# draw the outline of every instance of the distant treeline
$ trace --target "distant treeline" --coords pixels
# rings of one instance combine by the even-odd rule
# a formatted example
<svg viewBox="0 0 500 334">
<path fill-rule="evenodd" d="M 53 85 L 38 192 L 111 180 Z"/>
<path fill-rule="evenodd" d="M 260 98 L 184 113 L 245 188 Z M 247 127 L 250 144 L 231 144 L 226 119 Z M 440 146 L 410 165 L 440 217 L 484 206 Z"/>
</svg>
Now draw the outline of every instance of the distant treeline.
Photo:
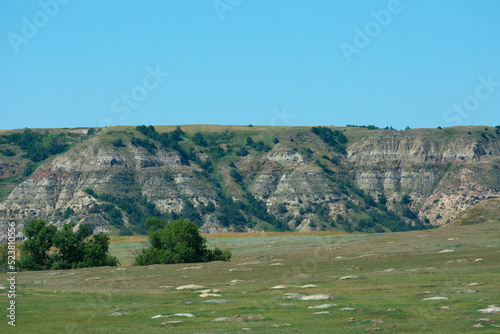
<svg viewBox="0 0 500 334">
<path fill-rule="evenodd" d="M 347 124 L 346 127 L 350 127 L 365 128 L 369 130 L 374 130 L 381 129 L 381 128 L 378 127 L 374 125 L 357 125 Z M 397 130 L 391 126 L 385 126 L 387 127 L 383 128 L 382 129 L 387 130 Z M 406 129 L 410 129 L 410 127 L 406 127 Z"/>
</svg>

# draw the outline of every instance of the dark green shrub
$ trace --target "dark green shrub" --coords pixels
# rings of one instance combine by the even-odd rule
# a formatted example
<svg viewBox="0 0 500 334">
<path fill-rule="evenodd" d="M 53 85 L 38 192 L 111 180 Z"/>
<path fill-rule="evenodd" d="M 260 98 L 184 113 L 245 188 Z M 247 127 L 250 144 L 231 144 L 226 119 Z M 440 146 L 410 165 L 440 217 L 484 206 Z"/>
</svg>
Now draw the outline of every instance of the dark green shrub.
<svg viewBox="0 0 500 334">
<path fill-rule="evenodd" d="M 404 194 L 406 195 L 403 195 L 401 202 L 402 204 L 406 205 L 411 203 L 411 199 L 409 195 L 408 194 Z"/>
<path fill-rule="evenodd" d="M 280 214 L 284 214 L 288 212 L 288 211 L 286 207 L 283 203 L 279 203 L 277 207 L 277 212 Z"/>
<path fill-rule="evenodd" d="M 241 185 L 243 184 L 243 177 L 240 172 L 239 173 L 236 169 L 232 169 L 230 173 L 231 177 L 235 180 L 235 182 Z"/>
<path fill-rule="evenodd" d="M 414 219 L 418 218 L 418 215 L 410 209 L 407 207 L 405 207 L 404 206 L 402 215 L 410 219 Z"/>
<path fill-rule="evenodd" d="M 202 133 L 198 132 L 196 133 L 195 133 L 192 140 L 195 144 L 200 146 L 207 147 L 208 145 Z"/>
<path fill-rule="evenodd" d="M 227 250 L 221 250 L 220 248 L 216 247 L 212 250 L 208 250 L 208 257 L 209 261 L 228 261 L 231 259 L 232 255 L 230 251 L 226 249 Z"/>
<path fill-rule="evenodd" d="M 122 138 L 116 138 L 118 139 L 112 140 L 112 144 L 116 147 L 125 147 L 125 146 L 122 141 Z"/>
<path fill-rule="evenodd" d="M 236 153 L 237 156 L 247 156 L 249 154 L 248 150 L 244 147 L 240 147 L 238 151 Z"/>
<path fill-rule="evenodd" d="M 74 210 L 70 207 L 66 207 L 68 208 L 66 209 L 63 215 L 63 219 L 67 219 L 72 215 L 74 214 Z"/>
<path fill-rule="evenodd" d="M 29 161 L 28 161 L 25 166 L 24 168 L 23 175 L 27 177 L 31 175 L 36 169 L 36 163 Z"/>
<path fill-rule="evenodd" d="M 16 155 L 16 153 L 10 149 L 3 149 L 5 150 L 0 150 L 0 153 L 4 154 L 3 155 L 8 157 Z"/>
<path fill-rule="evenodd" d="M 383 205 L 385 206 L 387 202 L 387 198 L 385 197 L 384 193 L 381 193 L 378 197 L 378 202 Z"/>
<path fill-rule="evenodd" d="M 206 245 L 206 239 L 202 237 L 199 233 L 197 225 L 189 220 L 183 219 L 179 219 L 169 223 L 163 228 L 157 231 L 150 232 L 149 237 L 150 247 L 142 250 L 135 260 L 136 265 L 166 264 L 179 263 L 183 263 L 204 262 L 216 260 L 222 260 L 226 261 L 230 259 L 231 255 L 229 251 L 222 251 L 219 249 L 207 250 Z"/>
</svg>

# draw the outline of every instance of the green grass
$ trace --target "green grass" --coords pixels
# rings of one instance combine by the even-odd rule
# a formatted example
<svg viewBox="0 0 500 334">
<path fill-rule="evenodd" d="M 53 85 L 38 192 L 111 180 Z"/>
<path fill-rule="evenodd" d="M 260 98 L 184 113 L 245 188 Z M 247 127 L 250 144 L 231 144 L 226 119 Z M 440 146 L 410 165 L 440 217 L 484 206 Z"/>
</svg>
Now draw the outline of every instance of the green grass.
<svg viewBox="0 0 500 334">
<path fill-rule="evenodd" d="M 307 233 L 273 233 L 208 235 L 209 247 L 229 248 L 233 253 L 233 261 L 196 264 L 156 265 L 144 267 L 129 266 L 133 260 L 133 251 L 145 245 L 146 237 L 112 237 L 111 252 L 126 266 L 119 268 L 91 268 L 62 271 L 56 275 L 47 275 L 49 271 L 18 273 L 16 331 L 26 333 L 238 333 L 249 327 L 253 333 L 280 333 L 284 331 L 303 333 L 358 333 L 377 328 L 384 332 L 401 333 L 498 333 L 500 314 L 481 314 L 478 310 L 493 304 L 500 305 L 500 223 L 486 223 L 481 225 L 452 227 L 433 230 L 386 234 Z M 185 284 L 196 284 L 220 290 L 223 298 L 230 302 L 225 304 L 209 304 L 194 291 L 179 291 L 174 288 Z M 330 301 L 294 301 L 286 299 L 283 294 L 292 292 L 305 294 L 328 293 L 337 297 Z M 263 320 L 236 322 L 213 322 L 214 318 L 238 316 L 263 316 Z M 195 318 L 174 317 L 151 319 L 155 315 L 167 315 L 176 313 L 193 313 Z M 14 332 L 5 317 L 0 323 L 0 333 Z M 332 302 L 338 306 L 325 309 L 308 309 L 308 307 Z M 444 296 L 450 299 L 442 301 L 422 301 L 431 296 Z M 1 309 L 7 308 L 8 298 L 2 293 L 0 300 Z M 319 287 L 304 289 L 297 286 L 313 283 Z M 357 280 L 338 280 L 344 276 L 358 276 Z M 275 285 L 286 285 L 287 289 L 269 290 Z M 454 293 L 465 289 L 475 289 L 476 293 Z M 130 313 L 119 317 L 108 316 L 114 312 Z M 444 249 L 454 249 L 454 253 L 438 253 Z M 453 310 L 439 310 L 440 306 L 452 306 Z M 183 320 L 177 324 L 162 324 L 173 320 Z M 1 281 L 6 282 L 7 274 L 1 274 Z M 487 317 L 494 322 L 477 321 Z M 466 286 L 467 283 L 481 283 L 477 286 Z M 319 311 L 328 311 L 328 314 L 313 314 Z M 472 328 L 479 322 L 484 328 Z"/>
</svg>

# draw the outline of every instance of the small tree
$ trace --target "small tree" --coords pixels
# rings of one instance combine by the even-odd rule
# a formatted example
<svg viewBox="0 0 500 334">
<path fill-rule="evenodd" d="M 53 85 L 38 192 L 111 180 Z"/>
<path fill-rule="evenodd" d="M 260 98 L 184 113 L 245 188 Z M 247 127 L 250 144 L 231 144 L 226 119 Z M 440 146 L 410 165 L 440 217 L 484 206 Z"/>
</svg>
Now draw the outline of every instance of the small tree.
<svg viewBox="0 0 500 334">
<path fill-rule="evenodd" d="M 383 194 L 385 193 L 381 193 L 378 197 L 378 202 L 383 205 L 385 206 L 387 202 L 387 199 L 385 195 Z"/>
<path fill-rule="evenodd" d="M 242 174 L 237 171 L 238 170 L 232 169 L 230 173 L 231 176 L 231 178 L 232 176 L 236 183 L 243 185 L 243 178 Z"/>
<path fill-rule="evenodd" d="M 136 265 L 164 264 L 179 263 L 183 263 L 204 262 L 216 260 L 229 260 L 231 256 L 230 251 L 222 251 L 219 249 L 211 250 L 207 250 L 206 245 L 206 239 L 202 237 L 199 233 L 197 225 L 191 221 L 186 219 L 179 219 L 169 223 L 161 230 L 150 232 L 149 239 L 151 246 L 145 249 L 136 257 L 135 261 Z"/>
<path fill-rule="evenodd" d="M 20 247 L 20 258 L 19 265 L 21 269 L 30 270 L 61 269 L 65 269 L 100 266 L 115 266 L 119 263 L 117 259 L 109 254 L 109 237 L 102 233 L 95 234 L 89 241 L 89 238 L 92 234 L 92 230 L 87 224 L 81 224 L 76 232 L 72 232 L 76 223 L 65 224 L 61 231 L 57 231 L 57 227 L 53 225 L 46 225 L 45 220 L 31 220 L 24 229 L 24 233 L 27 238 Z"/>
<path fill-rule="evenodd" d="M 74 210 L 70 207 L 67 207 L 67 208 L 63 214 L 63 219 L 67 219 L 72 215 L 74 214 Z"/>
<path fill-rule="evenodd" d="M 249 153 L 249 151 L 244 147 L 240 147 L 236 153 L 237 156 L 247 156 Z"/>
<path fill-rule="evenodd" d="M 123 143 L 122 138 L 119 138 L 112 140 L 112 144 L 116 147 L 125 147 L 125 145 Z"/>
<path fill-rule="evenodd" d="M 48 268 L 52 265 L 53 257 L 49 253 L 50 248 L 53 246 L 53 239 L 57 231 L 57 227 L 53 225 L 46 225 L 45 220 L 31 220 L 26 226 L 24 230 L 24 234 L 27 238 L 20 247 L 20 251 L 21 257 L 19 263 L 20 268 L 30 270 L 43 270 Z"/>
<path fill-rule="evenodd" d="M 288 211 L 286 207 L 283 203 L 279 203 L 277 207 L 277 212 L 280 214 L 284 214 L 288 212 Z"/>
<path fill-rule="evenodd" d="M 93 234 L 91 228 L 85 224 L 80 225 L 76 233 L 73 232 L 74 223 L 64 225 L 62 230 L 57 233 L 54 237 L 54 246 L 58 248 L 58 252 L 55 256 L 56 260 L 55 269 L 70 269 L 73 265 L 82 261 L 84 256 L 84 248 L 85 238 Z"/>
<path fill-rule="evenodd" d="M 411 199 L 409 195 L 408 194 L 404 194 L 406 195 L 403 195 L 401 202 L 402 204 L 406 205 L 411 203 Z"/>
<path fill-rule="evenodd" d="M 101 232 L 94 235 L 92 240 L 85 244 L 84 245 L 83 252 L 84 254 L 83 261 L 79 263 L 78 267 L 87 267 L 110 266 L 117 266 L 119 262 L 117 258 L 109 254 L 109 237 L 105 234 Z"/>
<path fill-rule="evenodd" d="M 207 147 L 208 145 L 202 133 L 198 132 L 196 133 L 195 133 L 192 140 L 195 144 L 200 146 Z"/>
</svg>

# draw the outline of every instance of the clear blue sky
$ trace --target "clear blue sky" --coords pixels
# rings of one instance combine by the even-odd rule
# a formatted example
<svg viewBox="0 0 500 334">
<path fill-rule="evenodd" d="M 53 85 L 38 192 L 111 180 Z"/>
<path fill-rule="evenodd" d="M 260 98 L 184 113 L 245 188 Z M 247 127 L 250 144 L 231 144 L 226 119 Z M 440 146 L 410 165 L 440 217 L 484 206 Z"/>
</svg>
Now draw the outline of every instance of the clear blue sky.
<svg viewBox="0 0 500 334">
<path fill-rule="evenodd" d="M 0 2 L 0 129 L 155 124 L 329 125 L 370 124 L 399 128 L 463 125 L 500 125 L 500 1 L 406 0 L 395 1 L 305 0 L 134 0 L 85 1 L 69 0 L 25 0 Z"/>
</svg>

